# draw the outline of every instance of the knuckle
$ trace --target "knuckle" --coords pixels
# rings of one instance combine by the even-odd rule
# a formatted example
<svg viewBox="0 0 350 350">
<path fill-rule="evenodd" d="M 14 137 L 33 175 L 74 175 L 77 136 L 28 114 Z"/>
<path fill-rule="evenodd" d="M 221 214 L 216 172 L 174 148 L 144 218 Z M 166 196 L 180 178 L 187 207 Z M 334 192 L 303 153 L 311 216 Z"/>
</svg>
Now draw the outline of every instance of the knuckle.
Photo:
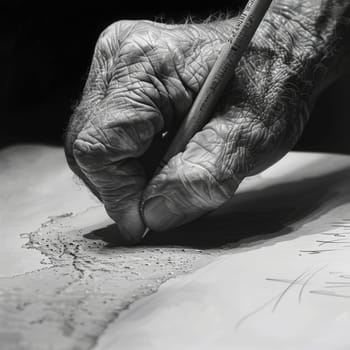
<svg viewBox="0 0 350 350">
<path fill-rule="evenodd" d="M 84 135 L 79 136 L 74 142 L 73 145 L 73 154 L 76 161 L 81 168 L 89 173 L 91 172 L 100 170 L 104 166 L 106 162 L 106 150 L 104 146 L 100 143 L 93 143 L 89 140 L 85 139 Z"/>
<path fill-rule="evenodd" d="M 126 40 L 132 32 L 132 28 L 136 25 L 137 21 L 132 21 L 122 20 L 113 23 L 105 28 L 98 37 L 95 47 L 94 56 L 90 72 L 90 80 L 96 81 L 98 77 L 102 78 L 102 85 L 109 82 L 117 59 L 121 60 L 121 51 L 125 44 Z"/>
<path fill-rule="evenodd" d="M 90 117 L 73 142 L 74 156 L 82 167 L 93 169 L 128 158 L 139 157 L 149 147 L 156 129 L 156 124 L 152 117 L 148 118 L 144 118 L 144 116 L 134 116 L 131 119 L 129 114 L 121 112 L 115 114 L 107 110 L 101 109 L 94 112 L 94 115 Z"/>
<path fill-rule="evenodd" d="M 151 31 L 154 35 L 154 30 L 150 31 L 150 29 L 154 29 L 154 25 L 150 21 L 130 20 L 119 20 L 107 26 L 99 35 L 96 45 L 97 52 L 101 52 L 106 58 L 112 60 L 117 54 L 122 55 L 127 55 L 129 51 L 131 55 L 133 51 L 139 50 L 138 43 L 142 43 L 142 38 L 147 38 L 148 42 L 152 38 Z M 141 45 L 141 48 L 146 48 L 146 45 Z"/>
<path fill-rule="evenodd" d="M 134 26 L 137 21 L 127 20 L 119 20 L 110 24 L 103 29 L 98 38 L 98 42 L 102 43 L 107 39 L 115 38 L 119 38 L 123 36 L 123 34 L 124 34 L 130 30 L 130 28 Z"/>
</svg>

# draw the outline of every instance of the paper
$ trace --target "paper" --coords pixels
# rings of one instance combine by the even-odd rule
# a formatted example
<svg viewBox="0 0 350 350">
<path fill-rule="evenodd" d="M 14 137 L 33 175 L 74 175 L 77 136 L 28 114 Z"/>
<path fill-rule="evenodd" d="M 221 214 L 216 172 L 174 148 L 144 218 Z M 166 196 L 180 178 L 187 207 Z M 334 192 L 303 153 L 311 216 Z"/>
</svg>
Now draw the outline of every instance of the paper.
<svg viewBox="0 0 350 350">
<path fill-rule="evenodd" d="M 243 241 L 226 255 L 190 275 L 167 282 L 157 293 L 136 303 L 110 326 L 93 350 L 127 349 L 131 350 L 192 349 L 289 350 L 344 350 L 350 348 L 350 175 L 348 167 L 330 180 L 318 186 L 319 201 L 311 203 L 316 209 L 290 225 L 288 233 L 266 239 L 260 237 Z M 246 183 L 246 187 L 255 188 L 254 180 L 267 184 L 284 172 L 285 180 L 291 177 L 289 165 L 293 164 L 289 158 L 256 179 Z M 302 174 L 306 185 L 312 172 L 332 166 L 331 156 L 328 165 L 323 162 L 315 162 L 313 167 L 303 166 L 297 170 Z M 289 206 L 291 211 L 300 209 L 292 206 L 298 204 L 303 196 L 306 201 L 313 189 L 306 186 L 303 191 L 289 197 Z M 289 207 L 284 202 L 266 203 L 265 210 L 267 214 L 270 207 Z M 239 210 L 245 210 L 243 203 Z M 233 224 L 231 230 L 236 230 Z M 251 220 L 257 219 L 252 215 Z"/>
<path fill-rule="evenodd" d="M 111 219 L 107 216 L 103 207 L 69 170 L 64 159 L 63 149 L 44 146 L 14 146 L 0 152 L 0 239 L 0 350 L 53 350 L 90 349 L 111 322 L 131 303 L 138 299 L 155 292 L 164 281 L 184 273 L 191 272 L 213 260 L 219 254 L 219 250 L 203 251 L 195 248 L 162 244 L 157 237 L 149 237 L 144 245 L 132 247 L 120 247 L 113 240 L 117 235 L 117 230 Z"/>
<path fill-rule="evenodd" d="M 262 174 L 246 180 L 232 202 L 207 218 L 168 233 L 150 234 L 142 245 L 126 249 L 107 242 L 117 233 L 102 205 L 73 177 L 65 162 L 62 149 L 40 146 L 17 146 L 0 152 L 0 231 L 2 242 L 0 246 L 0 349 L 39 350 L 91 349 L 97 342 L 96 349 L 232 349 L 236 344 L 238 349 L 287 349 L 288 343 L 292 349 L 349 349 L 345 329 L 349 329 L 347 309 L 348 298 L 347 277 L 350 273 L 347 265 L 348 225 L 349 201 L 350 157 L 315 154 L 291 153 L 278 164 Z M 167 280 L 171 281 L 158 292 L 158 288 Z M 171 279 L 187 273 L 184 279 Z"/>
</svg>

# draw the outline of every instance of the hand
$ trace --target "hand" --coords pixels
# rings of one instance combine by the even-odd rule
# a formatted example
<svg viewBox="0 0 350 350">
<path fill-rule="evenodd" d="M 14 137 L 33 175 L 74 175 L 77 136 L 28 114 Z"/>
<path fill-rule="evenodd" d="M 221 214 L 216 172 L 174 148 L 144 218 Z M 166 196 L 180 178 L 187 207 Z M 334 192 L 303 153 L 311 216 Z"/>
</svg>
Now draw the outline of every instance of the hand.
<svg viewBox="0 0 350 350">
<path fill-rule="evenodd" d="M 217 208 L 231 198 L 244 177 L 258 173 L 278 160 L 294 146 L 304 127 L 317 94 L 340 74 L 346 58 L 341 40 L 335 40 L 335 28 L 339 36 L 339 26 L 346 7 L 334 16 L 331 8 L 323 8 L 318 0 L 316 5 L 297 0 L 293 1 L 278 1 L 268 13 L 237 69 L 236 74 L 208 124 L 192 138 L 184 152 L 174 156 L 158 175 L 151 180 L 151 175 L 170 140 L 161 136 L 165 132 L 172 134 L 188 111 L 237 20 L 233 19 L 201 24 L 169 25 L 145 21 L 119 21 L 108 27 L 101 35 L 97 43 L 91 67 L 82 98 L 71 119 L 66 135 L 66 153 L 69 165 L 104 204 L 107 212 L 116 222 L 124 239 L 129 243 L 138 242 L 146 226 L 154 230 L 165 230 L 192 220 Z"/>
</svg>

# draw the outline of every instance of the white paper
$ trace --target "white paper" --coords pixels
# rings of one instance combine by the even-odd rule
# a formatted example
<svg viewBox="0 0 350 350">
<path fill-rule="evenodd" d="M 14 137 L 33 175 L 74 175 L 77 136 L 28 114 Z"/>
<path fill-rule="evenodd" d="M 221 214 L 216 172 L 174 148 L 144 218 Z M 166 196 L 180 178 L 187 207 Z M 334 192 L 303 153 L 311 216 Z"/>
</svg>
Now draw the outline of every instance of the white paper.
<svg viewBox="0 0 350 350">
<path fill-rule="evenodd" d="M 167 282 L 157 293 L 136 303 L 110 326 L 94 350 L 126 349 L 131 350 L 188 349 L 291 350 L 345 350 L 350 348 L 350 184 L 349 162 L 340 172 L 340 176 L 320 185 L 318 192 L 326 191 L 327 195 L 318 203 L 319 207 L 304 218 L 291 224 L 290 233 L 265 239 L 261 237 L 244 241 L 232 252 L 190 275 Z M 331 172 L 334 165 L 330 157 L 328 165 L 323 162 L 316 161 L 313 167 L 304 166 L 291 170 L 294 162 L 289 158 L 256 179 L 251 179 L 244 184 L 241 196 L 245 196 L 244 192 L 274 182 L 280 171 L 287 182 L 293 177 L 293 170 L 307 178 L 321 166 Z M 266 202 L 267 209 L 275 204 Z M 300 194 L 307 196 L 309 188 Z"/>
</svg>

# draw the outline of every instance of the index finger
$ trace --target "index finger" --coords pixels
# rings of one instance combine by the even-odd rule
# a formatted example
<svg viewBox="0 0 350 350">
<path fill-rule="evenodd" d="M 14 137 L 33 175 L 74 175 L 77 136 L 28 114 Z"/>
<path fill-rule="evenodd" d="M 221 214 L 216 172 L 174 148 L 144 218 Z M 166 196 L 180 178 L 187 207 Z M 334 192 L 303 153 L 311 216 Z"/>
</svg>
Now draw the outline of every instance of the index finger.
<svg viewBox="0 0 350 350">
<path fill-rule="evenodd" d="M 138 242 L 145 228 L 139 208 L 142 192 L 146 185 L 147 179 L 143 166 L 136 158 L 142 155 L 148 148 L 154 136 L 162 126 L 161 116 L 157 110 L 151 108 L 147 110 L 144 106 L 141 111 L 136 108 L 125 110 L 116 103 L 108 103 L 104 106 L 102 105 L 89 109 L 90 117 L 72 144 L 72 150 L 73 156 L 80 170 L 103 203 L 109 216 L 116 222 L 120 230 L 119 234 L 129 243 Z"/>
</svg>

